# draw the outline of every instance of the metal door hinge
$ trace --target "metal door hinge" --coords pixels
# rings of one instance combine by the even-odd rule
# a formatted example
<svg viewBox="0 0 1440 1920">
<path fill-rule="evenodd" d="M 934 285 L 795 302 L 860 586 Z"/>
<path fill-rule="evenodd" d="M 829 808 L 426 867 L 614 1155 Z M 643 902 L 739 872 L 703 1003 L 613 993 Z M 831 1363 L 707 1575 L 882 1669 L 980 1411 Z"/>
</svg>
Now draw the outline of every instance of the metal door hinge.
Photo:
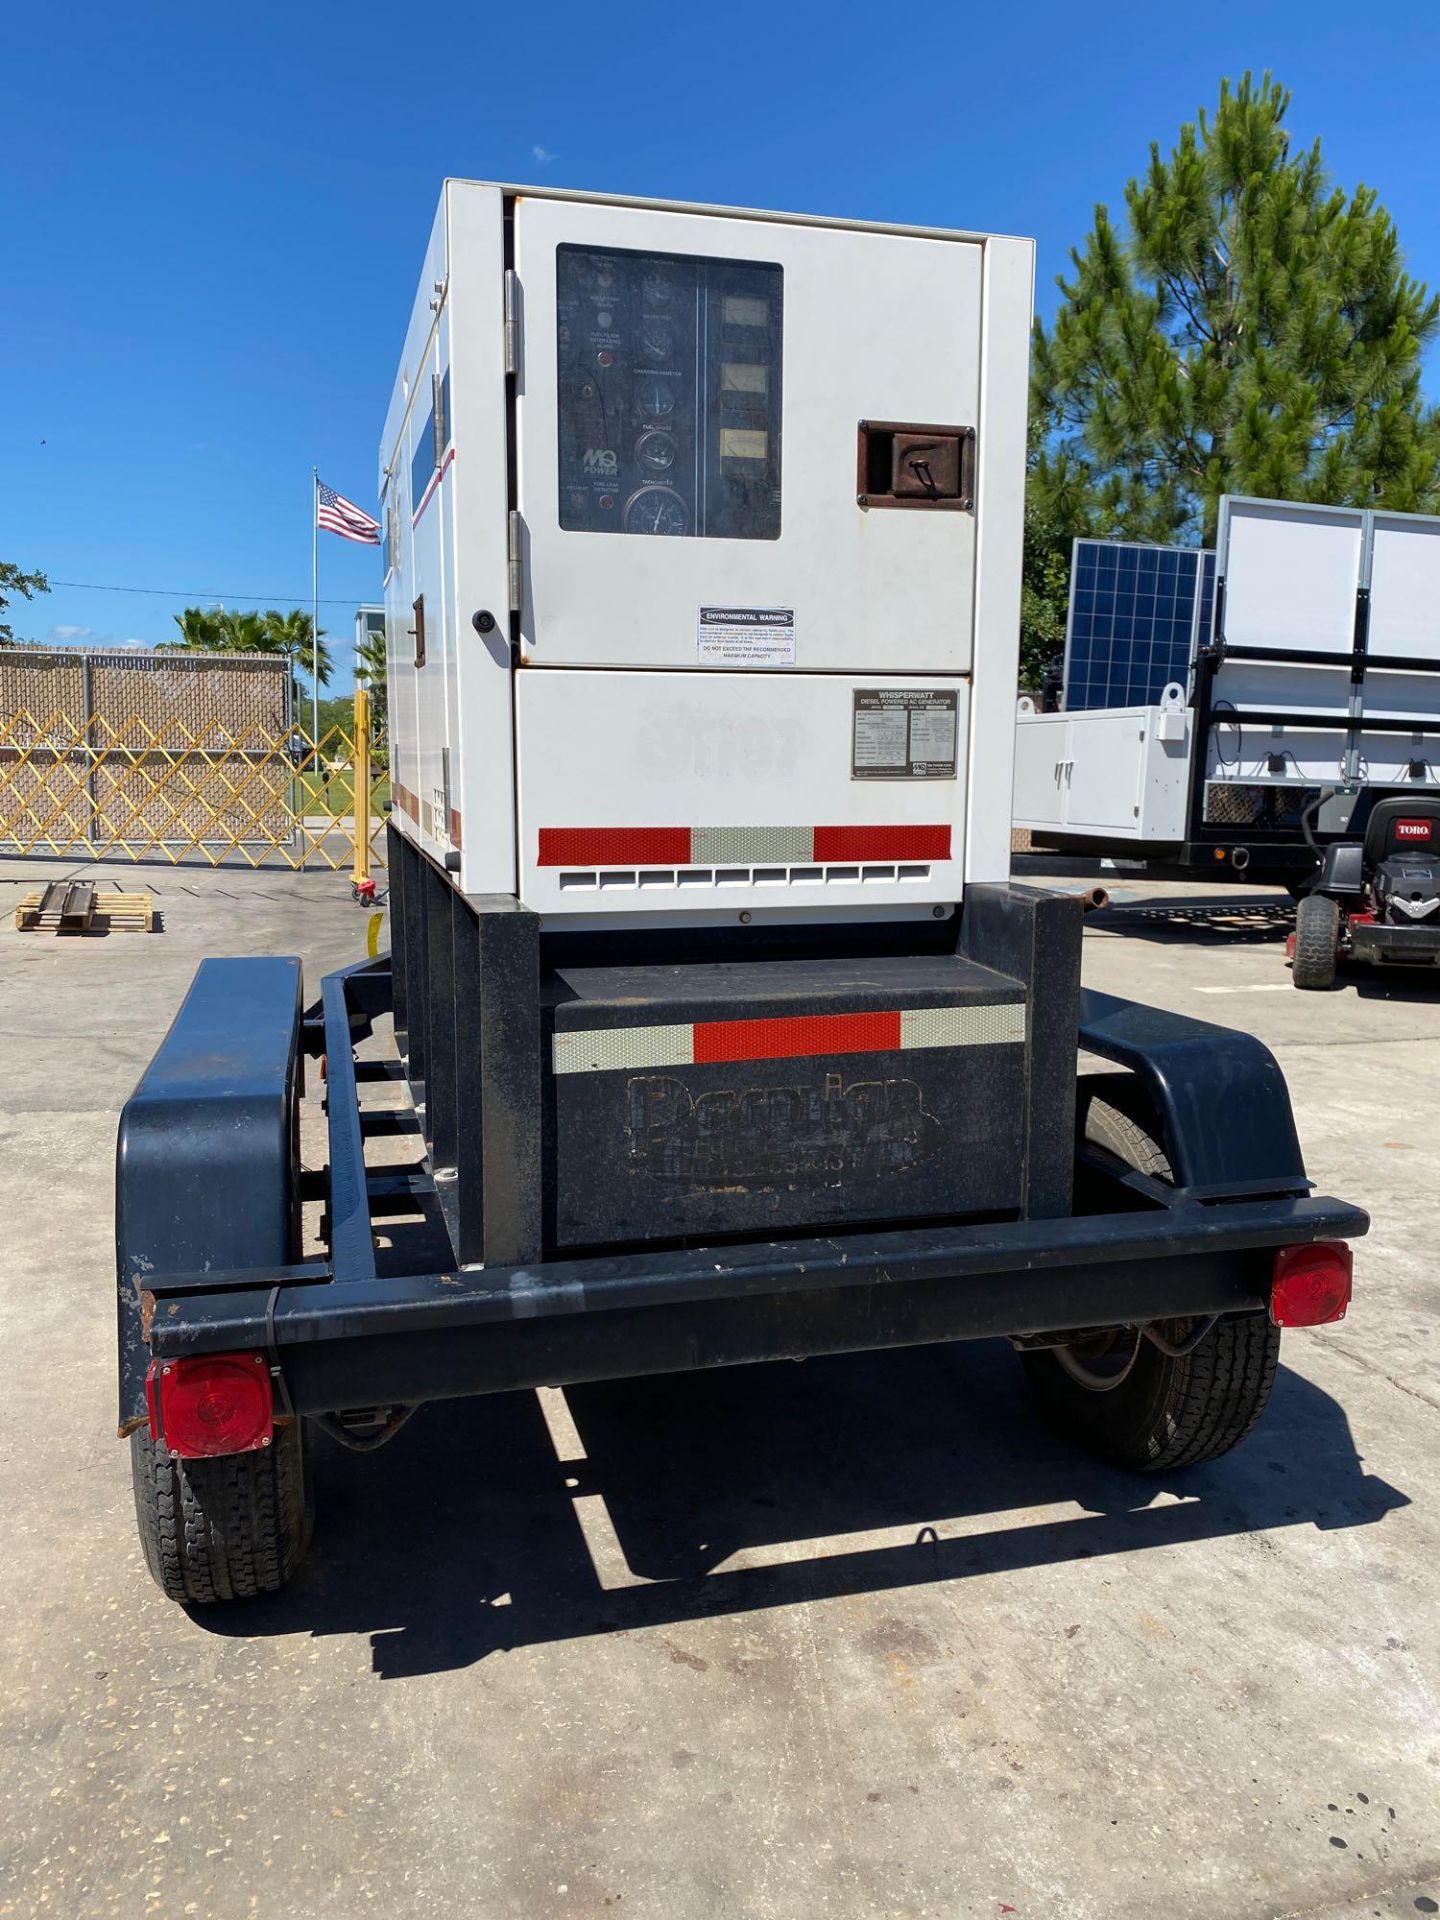
<svg viewBox="0 0 1440 1920">
<path fill-rule="evenodd" d="M 519 293 L 517 276 L 513 269 L 506 269 L 504 275 L 504 370 L 507 375 L 519 374 L 519 325 L 518 321 Z"/>
<path fill-rule="evenodd" d="M 522 584 L 520 542 L 520 516 L 517 510 L 511 510 L 508 516 L 508 606 L 513 611 L 520 610 L 522 602 Z"/>
</svg>

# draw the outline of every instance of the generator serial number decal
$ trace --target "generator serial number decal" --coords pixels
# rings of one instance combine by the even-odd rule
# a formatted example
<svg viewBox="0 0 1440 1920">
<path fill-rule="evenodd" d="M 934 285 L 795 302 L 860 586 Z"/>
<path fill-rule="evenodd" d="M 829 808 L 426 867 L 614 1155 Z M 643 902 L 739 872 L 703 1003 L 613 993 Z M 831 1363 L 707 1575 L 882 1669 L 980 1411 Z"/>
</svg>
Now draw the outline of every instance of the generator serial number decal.
<svg viewBox="0 0 1440 1920">
<path fill-rule="evenodd" d="M 886 688 L 854 691 L 853 702 L 852 773 L 853 779 L 956 779 L 957 773 L 958 695 L 953 689 Z"/>
<path fill-rule="evenodd" d="M 793 665 L 795 661 L 795 616 L 793 608 L 704 607 L 699 608 L 697 658 L 699 665 L 752 667 Z"/>
</svg>

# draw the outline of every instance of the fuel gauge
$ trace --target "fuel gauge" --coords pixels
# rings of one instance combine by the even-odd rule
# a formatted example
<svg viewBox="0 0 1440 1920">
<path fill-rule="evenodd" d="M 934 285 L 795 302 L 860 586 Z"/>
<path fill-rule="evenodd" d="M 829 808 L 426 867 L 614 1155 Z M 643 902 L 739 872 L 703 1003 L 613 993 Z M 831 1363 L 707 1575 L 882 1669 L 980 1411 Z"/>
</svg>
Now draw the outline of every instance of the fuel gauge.
<svg viewBox="0 0 1440 1920">
<path fill-rule="evenodd" d="M 640 435 L 635 448 L 635 457 L 639 465 L 650 473 L 665 473 L 673 466 L 677 453 L 677 444 L 671 433 L 657 429 L 650 429 Z"/>
</svg>

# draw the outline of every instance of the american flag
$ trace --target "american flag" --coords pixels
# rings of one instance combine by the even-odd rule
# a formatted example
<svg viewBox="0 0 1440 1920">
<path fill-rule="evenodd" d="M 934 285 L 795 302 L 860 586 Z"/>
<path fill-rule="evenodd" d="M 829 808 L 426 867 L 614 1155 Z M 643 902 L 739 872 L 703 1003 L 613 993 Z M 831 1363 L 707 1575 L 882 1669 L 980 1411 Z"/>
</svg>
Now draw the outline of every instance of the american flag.
<svg viewBox="0 0 1440 1920">
<path fill-rule="evenodd" d="M 365 544 L 380 544 L 380 523 L 317 478 L 316 485 L 316 523 L 318 527 L 331 531 L 350 541 Z"/>
</svg>

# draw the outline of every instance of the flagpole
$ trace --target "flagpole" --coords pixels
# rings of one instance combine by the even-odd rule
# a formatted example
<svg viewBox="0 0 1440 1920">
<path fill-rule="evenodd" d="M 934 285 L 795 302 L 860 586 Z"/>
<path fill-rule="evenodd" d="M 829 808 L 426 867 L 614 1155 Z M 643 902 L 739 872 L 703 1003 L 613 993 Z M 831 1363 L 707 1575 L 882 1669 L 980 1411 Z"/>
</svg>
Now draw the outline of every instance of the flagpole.
<svg viewBox="0 0 1440 1920">
<path fill-rule="evenodd" d="M 318 651 L 319 636 L 318 623 L 318 468 L 312 466 L 312 729 L 312 741 L 318 768 L 319 738 L 318 704 L 319 700 Z"/>
</svg>

